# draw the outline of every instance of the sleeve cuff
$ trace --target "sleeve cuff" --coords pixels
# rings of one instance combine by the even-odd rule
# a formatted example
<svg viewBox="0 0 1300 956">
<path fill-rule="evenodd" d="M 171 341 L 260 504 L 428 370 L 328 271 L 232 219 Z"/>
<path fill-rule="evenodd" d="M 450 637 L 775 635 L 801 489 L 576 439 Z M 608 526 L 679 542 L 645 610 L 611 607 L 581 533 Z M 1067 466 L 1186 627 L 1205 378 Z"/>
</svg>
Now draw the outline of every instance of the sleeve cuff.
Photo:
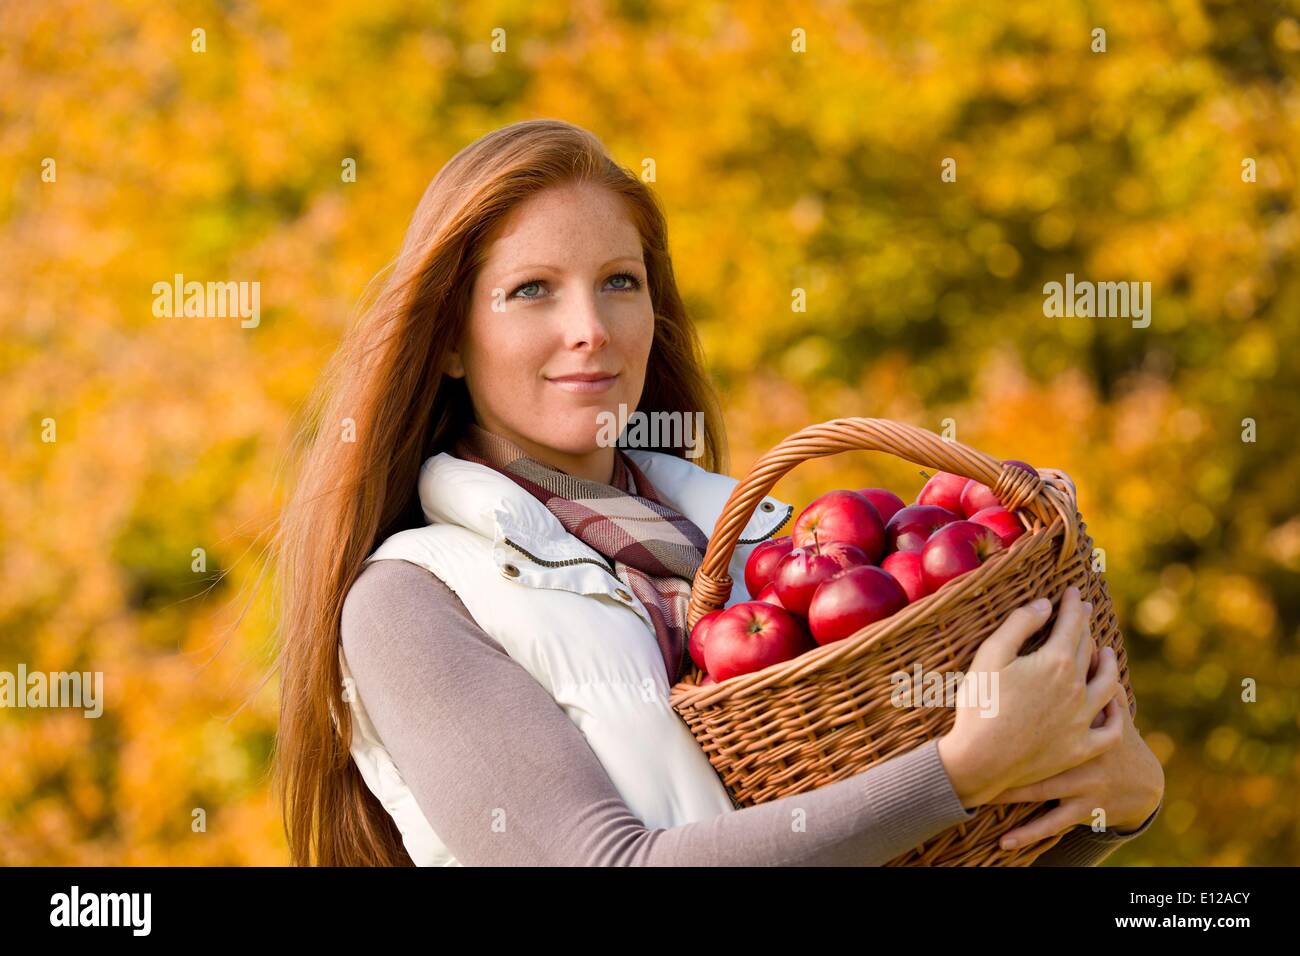
<svg viewBox="0 0 1300 956">
<path fill-rule="evenodd" d="M 1135 829 L 1126 831 L 1112 828 L 1104 830 L 1093 830 L 1091 826 L 1086 824 L 1079 825 L 1075 829 L 1078 834 L 1078 842 L 1082 845 L 1116 847 L 1143 834 L 1148 830 L 1155 820 L 1163 806 L 1163 800 L 1144 822 Z"/>
<path fill-rule="evenodd" d="M 1152 825 L 1163 804 L 1163 800 L 1143 824 L 1133 831 L 1093 831 L 1090 825 L 1078 825 L 1065 832 L 1057 843 L 1036 859 L 1031 865 L 1042 867 L 1056 866 L 1089 867 L 1098 866 L 1120 846 L 1144 833 Z"/>
<path fill-rule="evenodd" d="M 1163 806 L 1163 798 L 1147 819 L 1135 829 L 1130 831 L 1115 830 L 1099 831 L 1094 834 L 1099 838 L 1103 837 L 1116 842 L 1122 842 L 1139 836 L 1148 830 L 1159 814 Z M 1088 831 L 1093 832 L 1089 826 Z"/>
</svg>

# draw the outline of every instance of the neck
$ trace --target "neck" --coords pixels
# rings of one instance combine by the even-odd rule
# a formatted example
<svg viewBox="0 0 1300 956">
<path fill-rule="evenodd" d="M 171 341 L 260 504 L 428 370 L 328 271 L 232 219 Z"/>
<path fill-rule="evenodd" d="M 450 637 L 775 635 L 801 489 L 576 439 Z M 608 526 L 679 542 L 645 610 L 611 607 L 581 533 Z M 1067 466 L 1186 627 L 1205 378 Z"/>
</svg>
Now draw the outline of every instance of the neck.
<svg viewBox="0 0 1300 956">
<path fill-rule="evenodd" d="M 518 435 L 509 435 L 509 439 L 531 458 L 574 477 L 604 484 L 613 484 L 616 447 L 598 447 L 587 453 L 579 454 L 569 454 L 559 450 L 538 444 Z M 484 428 L 485 431 L 500 435 L 501 433 Z"/>
<path fill-rule="evenodd" d="M 615 448 L 610 447 L 601 447 L 588 454 L 575 456 L 549 449 L 537 449 L 533 456 L 539 460 L 572 476 L 603 484 L 612 484 L 613 480 Z"/>
</svg>

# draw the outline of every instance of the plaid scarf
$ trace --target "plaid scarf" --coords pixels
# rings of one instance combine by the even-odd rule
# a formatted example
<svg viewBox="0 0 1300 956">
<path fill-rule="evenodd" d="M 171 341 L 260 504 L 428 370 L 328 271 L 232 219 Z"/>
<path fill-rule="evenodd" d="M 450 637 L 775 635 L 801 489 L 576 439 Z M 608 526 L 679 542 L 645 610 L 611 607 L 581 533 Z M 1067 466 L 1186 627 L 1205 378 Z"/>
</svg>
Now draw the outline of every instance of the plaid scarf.
<svg viewBox="0 0 1300 956">
<path fill-rule="evenodd" d="M 566 530 L 612 562 L 614 576 L 623 581 L 649 612 L 670 684 L 678 682 L 684 664 L 687 641 L 686 614 L 694 576 L 703 559 L 708 539 L 695 524 L 664 502 L 643 473 L 621 449 L 616 449 L 612 484 L 606 484 L 575 477 L 536 460 L 512 442 L 471 422 L 449 451 L 453 456 L 493 468 L 536 497 L 558 518 Z"/>
</svg>

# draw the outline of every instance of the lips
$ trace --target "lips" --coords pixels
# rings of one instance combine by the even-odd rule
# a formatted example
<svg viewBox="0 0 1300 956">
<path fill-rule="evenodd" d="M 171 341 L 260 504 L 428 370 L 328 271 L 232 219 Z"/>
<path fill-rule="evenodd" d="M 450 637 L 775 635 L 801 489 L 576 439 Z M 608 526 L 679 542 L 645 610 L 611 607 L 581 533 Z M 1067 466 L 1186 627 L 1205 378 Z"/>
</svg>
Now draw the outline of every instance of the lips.
<svg viewBox="0 0 1300 956">
<path fill-rule="evenodd" d="M 598 371 L 591 371 L 562 376 L 550 377 L 550 381 L 595 381 L 607 378 L 616 377 L 618 373 L 614 372 Z"/>
<path fill-rule="evenodd" d="M 618 373 L 598 372 L 589 372 L 557 377 L 548 378 L 548 381 L 564 390 L 575 393 L 595 393 L 602 392 L 610 388 L 618 377 Z"/>
</svg>

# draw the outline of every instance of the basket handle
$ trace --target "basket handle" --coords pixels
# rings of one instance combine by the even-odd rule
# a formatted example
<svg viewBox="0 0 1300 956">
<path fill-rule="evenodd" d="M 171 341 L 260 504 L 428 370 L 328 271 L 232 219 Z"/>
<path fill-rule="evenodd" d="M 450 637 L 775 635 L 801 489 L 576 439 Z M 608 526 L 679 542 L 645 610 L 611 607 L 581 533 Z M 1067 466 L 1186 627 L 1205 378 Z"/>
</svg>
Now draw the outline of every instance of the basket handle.
<svg viewBox="0 0 1300 956">
<path fill-rule="evenodd" d="M 998 459 L 918 427 L 886 419 L 842 418 L 804 428 L 784 439 L 755 462 L 746 476 L 734 487 L 716 523 L 704 557 L 694 579 L 687 615 L 688 627 L 692 627 L 706 613 L 724 607 L 734 585 L 728 570 L 737 542 L 757 506 L 785 474 L 802 461 L 852 450 L 884 451 L 918 465 L 972 478 L 987 485 L 1010 512 L 1023 510 L 1048 527 L 1059 514 L 1066 532 L 1058 566 L 1074 554 L 1076 543 L 1076 497 L 1073 485 L 1060 471 L 1047 470 L 1034 477 L 1015 465 L 1003 465 Z"/>
</svg>

